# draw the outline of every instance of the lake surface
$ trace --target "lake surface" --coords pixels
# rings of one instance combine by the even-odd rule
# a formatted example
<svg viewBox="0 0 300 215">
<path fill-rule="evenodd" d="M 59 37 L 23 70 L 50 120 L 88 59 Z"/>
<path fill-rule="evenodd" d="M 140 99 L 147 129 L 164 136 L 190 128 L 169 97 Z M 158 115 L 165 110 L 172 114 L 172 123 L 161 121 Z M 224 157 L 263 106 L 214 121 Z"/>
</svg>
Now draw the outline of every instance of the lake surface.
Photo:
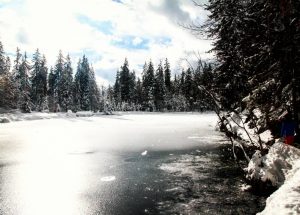
<svg viewBox="0 0 300 215">
<path fill-rule="evenodd" d="M 240 190 L 244 183 L 242 173 L 228 155 L 229 148 L 225 136 L 215 130 L 217 118 L 212 114 L 125 114 L 121 115 L 78 118 L 53 119 L 15 122 L 0 125 L 0 214 L 7 215 L 39 215 L 44 214 L 71 215 L 81 214 L 85 215 L 108 214 L 255 214 L 263 209 L 265 202 L 265 198 Z"/>
</svg>

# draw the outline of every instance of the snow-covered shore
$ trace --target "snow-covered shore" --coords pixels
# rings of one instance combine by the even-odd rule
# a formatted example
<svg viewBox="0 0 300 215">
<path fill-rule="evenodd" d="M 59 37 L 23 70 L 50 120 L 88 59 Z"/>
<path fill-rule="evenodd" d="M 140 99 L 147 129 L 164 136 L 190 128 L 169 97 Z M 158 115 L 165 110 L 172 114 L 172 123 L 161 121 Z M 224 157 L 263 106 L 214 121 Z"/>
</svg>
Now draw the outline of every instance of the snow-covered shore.
<svg viewBox="0 0 300 215">
<path fill-rule="evenodd" d="M 296 214 L 300 214 L 300 150 L 292 146 L 285 145 L 285 144 L 279 141 L 272 145 L 269 150 L 269 153 L 263 156 L 258 152 L 254 154 L 246 170 L 248 174 L 247 176 L 249 179 L 260 180 L 264 182 L 268 181 L 272 183 L 273 186 L 279 187 L 267 200 L 265 209 L 261 212 L 257 214 L 262 215 L 268 215 L 270 214 L 275 215 Z"/>
<path fill-rule="evenodd" d="M 74 113 L 72 111 L 64 112 L 51 113 L 47 112 L 37 112 L 27 113 L 23 113 L 19 111 L 14 111 L 16 112 L 8 113 L 4 113 L 0 114 L 0 123 L 7 123 L 11 121 L 15 121 L 34 120 L 49 119 L 62 118 L 66 118 L 85 117 L 89 117 L 94 116 L 105 115 L 104 113 L 100 112 L 95 113 L 91 111 L 82 111 Z"/>
<path fill-rule="evenodd" d="M 263 155 L 259 150 L 253 154 L 248 166 L 245 170 L 247 179 L 254 181 L 260 181 L 269 183 L 273 186 L 278 188 L 271 196 L 267 198 L 265 209 L 257 215 L 271 215 L 300 214 L 300 149 L 285 144 L 279 139 L 269 148 L 266 144 L 274 138 L 269 130 L 265 131 L 258 136 L 254 130 L 250 128 L 249 123 L 245 123 L 246 119 L 245 115 L 238 116 L 237 114 L 231 113 L 227 118 L 228 122 L 227 129 L 231 129 L 237 137 L 241 139 L 250 146 L 252 144 L 259 146 L 259 141 L 261 141 L 264 149 L 270 148 L 267 154 Z M 255 116 L 259 119 L 261 114 L 259 110 L 255 110 Z M 234 142 L 238 147 L 239 143 Z"/>
<path fill-rule="evenodd" d="M 156 112 L 144 112 L 140 111 L 124 112 L 112 112 L 114 113 L 108 112 L 109 113 L 102 112 L 82 111 L 77 112 L 75 113 L 71 111 L 65 112 L 55 112 L 57 113 L 50 112 L 39 112 L 23 113 L 19 111 L 13 111 L 15 112 L 7 113 L 0 113 L 0 123 L 7 123 L 16 121 L 37 120 L 47 119 L 64 118 L 88 117 L 96 116 L 111 115 L 111 114 L 116 115 L 121 115 L 125 114 L 127 115 L 134 114 L 134 115 L 138 114 L 142 115 L 143 114 L 147 114 L 147 115 L 151 114 L 155 115 L 160 113 Z M 173 114 L 200 114 L 197 112 L 171 112 Z M 167 114 L 170 112 L 164 112 L 160 114 Z M 206 112 L 206 114 L 214 114 L 211 112 Z"/>
</svg>

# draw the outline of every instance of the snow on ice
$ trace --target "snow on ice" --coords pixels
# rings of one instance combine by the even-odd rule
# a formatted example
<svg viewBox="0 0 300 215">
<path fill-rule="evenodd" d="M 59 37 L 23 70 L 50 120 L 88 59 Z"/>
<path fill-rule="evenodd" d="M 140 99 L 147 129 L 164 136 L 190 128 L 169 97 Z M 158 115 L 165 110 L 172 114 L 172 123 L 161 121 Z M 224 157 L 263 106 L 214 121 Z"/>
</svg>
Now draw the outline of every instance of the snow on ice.
<svg viewBox="0 0 300 215">
<path fill-rule="evenodd" d="M 147 150 L 146 150 L 140 154 L 143 156 L 146 156 L 147 154 Z"/>
<path fill-rule="evenodd" d="M 116 178 L 115 176 L 104 176 L 106 177 L 102 177 L 100 180 L 104 182 L 114 181 Z"/>
</svg>

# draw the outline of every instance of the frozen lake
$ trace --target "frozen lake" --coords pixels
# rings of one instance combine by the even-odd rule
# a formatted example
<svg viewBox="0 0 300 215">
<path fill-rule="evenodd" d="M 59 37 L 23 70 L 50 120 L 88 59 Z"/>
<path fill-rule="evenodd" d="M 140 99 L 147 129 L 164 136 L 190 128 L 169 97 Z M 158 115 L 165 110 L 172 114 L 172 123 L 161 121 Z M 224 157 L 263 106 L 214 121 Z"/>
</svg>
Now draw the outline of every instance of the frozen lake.
<svg viewBox="0 0 300 215">
<path fill-rule="evenodd" d="M 234 163 L 225 156 L 223 152 L 229 149 L 220 143 L 226 142 L 225 138 L 215 130 L 217 118 L 212 114 L 126 114 L 120 115 L 79 118 L 52 119 L 15 122 L 0 125 L 0 214 L 7 215 L 42 215 L 111 214 L 253 214 L 261 209 L 264 203 L 262 198 L 240 191 L 243 181 L 240 173 Z"/>
</svg>

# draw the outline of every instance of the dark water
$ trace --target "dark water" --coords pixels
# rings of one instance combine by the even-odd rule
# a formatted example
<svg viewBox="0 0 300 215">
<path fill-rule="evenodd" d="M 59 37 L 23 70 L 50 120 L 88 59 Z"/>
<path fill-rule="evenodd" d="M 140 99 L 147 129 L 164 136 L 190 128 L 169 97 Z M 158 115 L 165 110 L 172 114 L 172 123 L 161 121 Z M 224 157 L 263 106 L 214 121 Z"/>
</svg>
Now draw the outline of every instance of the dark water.
<svg viewBox="0 0 300 215">
<path fill-rule="evenodd" d="M 240 190 L 244 183 L 243 174 L 236 164 L 222 151 L 231 149 L 227 146 L 210 145 L 209 147 L 177 151 L 156 151 L 148 152 L 147 156 L 137 158 L 128 156 L 122 156 L 125 162 L 124 166 L 116 170 L 120 175 L 120 177 L 126 175 L 125 180 L 117 182 L 113 188 L 113 192 L 118 193 L 113 201 L 108 201 L 99 207 L 98 214 L 255 214 L 264 208 L 265 198 Z M 106 191 L 111 193 L 111 187 Z M 92 196 L 97 199 L 102 197 Z"/>
<path fill-rule="evenodd" d="M 237 166 L 228 155 L 230 148 L 226 145 L 222 134 L 215 131 L 212 124 L 211 115 L 133 115 L 114 118 L 110 118 L 75 120 L 48 120 L 10 124 L 0 128 L 0 215 L 30 215 L 59 214 L 63 215 L 130 214 L 253 214 L 263 210 L 265 199 L 248 192 L 243 192 L 241 188 L 244 183 L 243 174 Z"/>
</svg>

